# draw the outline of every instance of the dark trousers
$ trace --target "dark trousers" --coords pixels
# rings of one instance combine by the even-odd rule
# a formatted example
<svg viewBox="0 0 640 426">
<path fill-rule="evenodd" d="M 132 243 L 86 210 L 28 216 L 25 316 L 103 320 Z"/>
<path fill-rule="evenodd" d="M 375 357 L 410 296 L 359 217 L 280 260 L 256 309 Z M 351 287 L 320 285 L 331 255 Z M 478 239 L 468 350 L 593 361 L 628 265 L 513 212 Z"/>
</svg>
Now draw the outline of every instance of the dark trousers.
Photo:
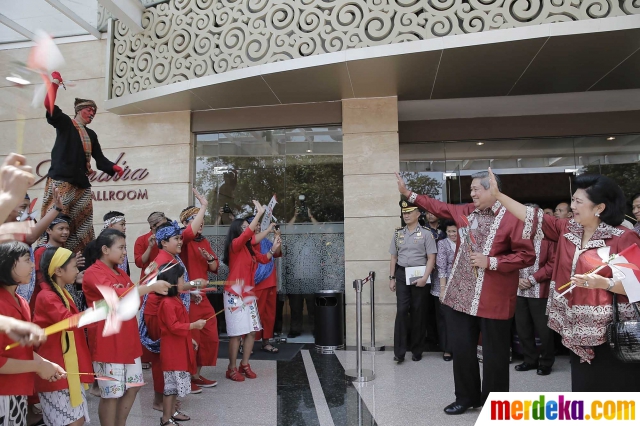
<svg viewBox="0 0 640 426">
<path fill-rule="evenodd" d="M 447 327 L 446 323 L 445 310 L 446 306 L 441 304 L 439 298 L 434 296 L 435 310 L 437 326 L 438 333 L 439 345 L 442 351 L 447 353 L 451 353 L 449 342 L 447 336 Z"/>
<path fill-rule="evenodd" d="M 430 293 L 432 283 L 426 286 L 429 290 L 426 297 L 425 305 L 426 317 L 425 315 L 426 337 L 426 343 L 429 347 L 425 349 L 430 350 L 440 343 L 439 338 L 438 320 L 437 318 L 438 314 L 437 303 L 436 301 L 438 298 Z"/>
<path fill-rule="evenodd" d="M 515 315 L 516 328 L 519 338 L 524 358 L 525 363 L 533 365 L 539 364 L 540 366 L 551 367 L 554 363 L 555 359 L 554 338 L 552 330 L 547 326 L 548 317 L 545 313 L 548 298 L 530 298 L 518 296 Z M 541 341 L 540 353 L 538 356 L 538 351 L 536 347 L 534 329 Z"/>
<path fill-rule="evenodd" d="M 579 358 L 575 353 L 571 352 L 570 358 L 571 364 L 571 370 L 572 392 L 640 392 L 640 363 L 623 363 L 616 358 L 608 343 L 593 347 L 595 357 L 590 364 L 586 362 L 581 363 Z"/>
<path fill-rule="evenodd" d="M 285 294 L 278 293 L 276 304 L 276 316 L 274 326 L 274 333 L 278 334 L 282 333 L 283 319 L 283 314 L 285 299 Z"/>
<path fill-rule="evenodd" d="M 304 331 L 303 324 L 303 309 L 305 300 L 307 309 L 309 323 L 313 332 L 314 322 L 315 294 L 290 294 L 288 295 L 291 312 L 291 324 L 289 332 L 298 332 L 300 333 Z"/>
<path fill-rule="evenodd" d="M 490 392 L 509 392 L 509 371 L 510 335 L 511 320 L 501 320 L 482 318 L 466 314 L 445 306 L 445 311 L 450 348 L 454 354 L 453 363 L 456 403 L 474 406 L 484 404 Z M 482 333 L 483 367 L 483 377 L 481 383 L 479 365 L 477 357 L 477 347 L 480 333 Z"/>
<path fill-rule="evenodd" d="M 411 351 L 413 355 L 421 355 L 423 351 L 423 345 L 426 329 L 426 318 L 424 310 L 426 303 L 426 298 L 429 291 L 429 286 L 419 287 L 415 285 L 407 286 L 405 281 L 406 279 L 404 267 L 397 266 L 395 271 L 396 281 L 397 312 L 395 321 L 394 334 L 394 355 L 399 358 L 404 358 L 407 350 Z M 407 347 L 407 342 L 409 327 L 411 332 L 410 347 Z"/>
</svg>

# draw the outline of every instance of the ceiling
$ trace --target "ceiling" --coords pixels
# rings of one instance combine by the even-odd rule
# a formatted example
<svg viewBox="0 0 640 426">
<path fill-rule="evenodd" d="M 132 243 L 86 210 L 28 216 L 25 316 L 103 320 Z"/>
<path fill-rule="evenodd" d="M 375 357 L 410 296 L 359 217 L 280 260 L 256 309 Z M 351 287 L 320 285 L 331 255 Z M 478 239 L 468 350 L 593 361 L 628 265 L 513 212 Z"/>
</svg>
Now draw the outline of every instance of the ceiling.
<svg viewBox="0 0 640 426">
<path fill-rule="evenodd" d="M 44 0 L 0 0 L 0 13 L 24 28 L 33 33 L 37 30 L 43 30 L 54 38 L 72 36 L 85 35 L 90 33 L 75 23 L 61 12 Z M 96 27 L 98 19 L 98 0 L 58 0 L 65 6 L 71 9 L 89 24 Z M 0 44 L 30 41 L 28 38 L 4 25 L 0 25 Z"/>
<path fill-rule="evenodd" d="M 12 22 L 33 33 L 40 29 L 54 38 L 88 35 L 89 31 L 66 15 L 61 9 L 67 8 L 71 10 L 87 25 L 96 29 L 101 32 L 105 32 L 106 28 L 103 24 L 105 20 L 100 21 L 99 16 L 105 13 L 98 0 L 0 0 L 0 14 Z M 28 37 L 0 22 L 0 45 L 12 43 L 31 41 Z M 139 2 L 146 8 L 169 0 L 130 0 Z M 58 8 L 59 3 L 62 7 Z"/>
<path fill-rule="evenodd" d="M 640 15 L 575 22 L 558 23 L 445 37 L 413 42 L 356 49 L 261 65 L 176 83 L 109 100 L 105 104 L 110 111 L 119 114 L 129 114 L 184 110 L 197 110 L 330 101 L 349 98 L 397 96 L 399 101 L 427 100 L 432 101 L 471 98 L 530 96 L 614 90 L 640 89 Z M 621 109 L 639 103 L 632 100 L 619 105 Z M 579 99 L 569 102 L 575 106 Z"/>
</svg>

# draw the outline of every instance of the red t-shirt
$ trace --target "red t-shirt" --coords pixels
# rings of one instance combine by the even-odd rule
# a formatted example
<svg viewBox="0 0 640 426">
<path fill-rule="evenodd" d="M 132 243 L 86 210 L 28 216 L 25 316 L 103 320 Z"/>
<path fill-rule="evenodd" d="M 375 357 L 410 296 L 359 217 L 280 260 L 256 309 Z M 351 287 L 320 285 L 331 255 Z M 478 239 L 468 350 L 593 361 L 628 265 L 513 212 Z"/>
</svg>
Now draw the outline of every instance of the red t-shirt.
<svg viewBox="0 0 640 426">
<path fill-rule="evenodd" d="M 93 361 L 102 362 L 128 364 L 133 364 L 136 358 L 142 356 L 142 347 L 139 336 L 137 319 L 135 317 L 122 323 L 120 333 L 103 338 L 104 321 L 98 323 L 96 329 L 89 329 L 89 336 L 91 344 L 91 352 Z M 104 299 L 96 285 L 111 286 L 120 297 L 130 287 L 135 286 L 128 275 L 121 269 L 114 270 L 99 260 L 85 271 L 82 286 L 88 306 L 92 306 L 95 302 Z"/>
<path fill-rule="evenodd" d="M 195 241 L 195 235 L 191 226 L 187 226 L 182 233 L 183 241 L 182 250 L 180 254 L 180 257 L 187 269 L 190 280 L 201 279 L 208 280 L 208 267 L 207 260 L 201 255 L 200 248 L 205 250 L 214 257 L 217 263 L 218 258 L 212 249 L 210 244 L 206 238 L 204 238 L 200 241 Z M 217 270 L 212 272 L 217 273 Z"/>
<path fill-rule="evenodd" d="M 195 372 L 195 356 L 191 338 L 189 314 L 178 296 L 167 296 L 161 298 L 158 314 L 158 320 L 161 332 L 161 350 L 160 355 L 162 366 L 162 371 L 182 371 Z"/>
<path fill-rule="evenodd" d="M 36 374 L 31 372 L 30 373 L 14 374 L 0 374 L 0 395 L 32 395 L 34 392 L 34 382 Z M 16 294 L 14 298 L 11 294 L 4 286 L 0 286 L 0 315 L 11 317 L 20 320 L 30 322 L 31 318 L 30 309 L 28 303 L 20 296 Z M 0 334 L 0 367 L 4 366 L 9 358 L 20 360 L 34 360 L 33 348 L 30 346 L 19 346 L 8 351 L 3 350 L 6 346 L 15 342 L 5 334 Z"/>
<path fill-rule="evenodd" d="M 165 250 L 159 250 L 157 256 L 152 260 L 155 261 L 158 266 L 158 268 L 163 265 L 169 263 L 176 262 L 176 260 L 175 256 Z"/>
<path fill-rule="evenodd" d="M 269 262 L 269 258 L 258 251 L 254 251 L 255 257 L 252 256 L 246 244 L 254 236 L 254 232 L 248 226 L 243 233 L 232 241 L 229 252 L 229 274 L 225 286 L 225 290 L 229 291 L 231 286 L 234 285 L 236 280 L 243 280 L 245 286 L 254 286 L 255 280 L 255 274 L 258 262 L 265 264 Z"/>
<path fill-rule="evenodd" d="M 151 262 L 155 259 L 158 254 L 159 250 L 157 244 L 154 244 L 153 248 L 152 248 L 147 262 L 142 262 L 142 256 L 147 249 L 149 245 L 148 240 L 152 234 L 152 231 L 151 231 L 137 238 L 134 247 L 134 261 L 137 267 L 141 268 L 141 272 L 140 279 L 142 279 L 144 275 L 144 271 Z"/>
<path fill-rule="evenodd" d="M 37 301 L 33 322 L 43 328 L 47 327 L 79 313 L 79 311 L 73 301 L 69 301 L 70 309 L 66 308 L 59 296 L 54 292 L 48 284 L 42 283 L 40 294 Z M 66 369 L 62 349 L 61 332 L 51 336 L 37 349 L 37 353 L 42 357 L 57 364 Z M 89 372 L 93 371 L 90 354 L 83 328 L 74 328 L 68 331 L 73 333 L 76 349 L 79 372 Z M 66 379 L 60 379 L 54 382 L 42 379 L 36 375 L 35 386 L 37 392 L 51 392 L 70 388 Z M 87 375 L 82 375 L 79 380 L 83 383 L 93 383 L 94 377 Z"/>
</svg>

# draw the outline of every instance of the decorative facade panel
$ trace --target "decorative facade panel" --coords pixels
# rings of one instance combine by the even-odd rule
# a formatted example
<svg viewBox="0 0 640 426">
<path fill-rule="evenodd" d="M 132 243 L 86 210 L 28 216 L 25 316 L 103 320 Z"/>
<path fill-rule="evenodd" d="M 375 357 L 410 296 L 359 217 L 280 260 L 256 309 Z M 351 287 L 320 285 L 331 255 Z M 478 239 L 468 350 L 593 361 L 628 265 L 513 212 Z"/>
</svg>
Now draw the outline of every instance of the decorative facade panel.
<svg viewBox="0 0 640 426">
<path fill-rule="evenodd" d="M 172 0 L 147 9 L 143 16 L 143 33 L 133 35 L 120 21 L 115 24 L 112 92 L 114 98 L 169 84 L 255 65 L 362 47 L 422 40 L 431 38 L 532 25 L 640 14 L 639 0 Z"/>
</svg>

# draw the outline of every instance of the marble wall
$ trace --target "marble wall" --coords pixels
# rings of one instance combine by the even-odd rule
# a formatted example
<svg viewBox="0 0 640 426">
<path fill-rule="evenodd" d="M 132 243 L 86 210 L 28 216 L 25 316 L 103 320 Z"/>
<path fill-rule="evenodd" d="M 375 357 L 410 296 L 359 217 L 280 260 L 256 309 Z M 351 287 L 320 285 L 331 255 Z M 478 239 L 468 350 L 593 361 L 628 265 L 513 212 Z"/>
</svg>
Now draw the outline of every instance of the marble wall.
<svg viewBox="0 0 640 426">
<path fill-rule="evenodd" d="M 93 181 L 94 201 L 94 223 L 97 233 L 102 229 L 102 216 L 111 209 L 125 213 L 127 221 L 127 241 L 133 263 L 133 246 L 137 237 L 148 231 L 147 216 L 154 211 L 163 211 L 172 218 L 177 218 L 180 211 L 190 203 L 191 153 L 190 111 L 126 116 L 118 116 L 105 111 L 103 107 L 106 93 L 105 78 L 106 40 L 95 41 L 64 44 L 59 46 L 67 64 L 58 69 L 66 81 L 68 90 L 60 89 L 56 103 L 67 114 L 73 114 L 73 102 L 75 97 L 94 99 L 99 109 L 93 123 L 89 127 L 96 132 L 105 155 L 114 162 L 119 158 L 118 164 L 131 169 L 129 179 Z M 9 152 L 19 149 L 19 135 L 23 134 L 22 150 L 32 167 L 42 163 L 37 172 L 41 177 L 47 173 L 51 149 L 55 140 L 55 129 L 46 123 L 43 106 L 30 107 L 36 84 L 20 88 L 13 86 L 4 77 L 17 70 L 17 64 L 26 62 L 29 49 L 9 49 L 0 52 L 0 160 Z M 31 197 L 42 198 L 44 183 L 44 179 L 30 190 Z M 138 276 L 137 269 L 131 262 L 132 276 Z M 39 80 L 29 76 L 34 83 Z M 35 208 L 40 208 L 40 200 Z"/>
<path fill-rule="evenodd" d="M 399 196 L 394 172 L 398 170 L 399 156 L 397 97 L 354 99 L 343 100 L 343 130 L 345 223 L 345 288 L 347 345 L 355 345 L 355 292 L 351 283 L 356 279 L 366 277 L 371 270 L 378 276 L 375 284 L 376 344 L 393 345 L 393 328 L 396 310 L 396 299 L 388 285 L 390 255 L 388 251 L 394 228 L 399 226 Z M 370 341 L 370 288 L 368 284 L 363 289 L 363 344 L 368 345 Z"/>
</svg>

